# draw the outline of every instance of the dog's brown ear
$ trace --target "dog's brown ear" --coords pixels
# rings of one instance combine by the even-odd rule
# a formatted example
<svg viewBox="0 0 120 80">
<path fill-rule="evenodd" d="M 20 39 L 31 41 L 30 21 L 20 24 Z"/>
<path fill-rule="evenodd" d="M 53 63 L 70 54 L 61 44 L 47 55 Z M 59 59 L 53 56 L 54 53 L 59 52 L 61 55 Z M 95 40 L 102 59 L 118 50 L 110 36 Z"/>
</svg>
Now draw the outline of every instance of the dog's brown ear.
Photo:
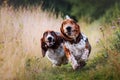
<svg viewBox="0 0 120 80">
<path fill-rule="evenodd" d="M 58 36 L 57 39 L 57 43 L 63 43 L 64 41 L 64 40 L 62 36 Z"/>
<path fill-rule="evenodd" d="M 79 33 L 81 33 L 81 31 L 80 27 L 76 22 L 75 25 L 76 23 L 76 28 L 77 28 Z"/>
<path fill-rule="evenodd" d="M 41 46 L 42 56 L 44 57 L 46 53 L 47 49 L 47 47 L 44 41 L 43 42 L 43 38 L 41 38 L 40 43 L 41 41 Z"/>
<path fill-rule="evenodd" d="M 61 31 L 61 37 L 64 37 L 64 38 L 66 37 L 68 38 L 65 33 L 64 33 L 63 26 L 64 25 L 65 21 L 63 21 L 60 28 L 60 31 Z M 65 36 L 65 37 L 64 37 Z"/>
<path fill-rule="evenodd" d="M 62 22 L 60 29 L 61 33 L 63 34 L 64 33 L 63 28 L 63 24 Z"/>
</svg>

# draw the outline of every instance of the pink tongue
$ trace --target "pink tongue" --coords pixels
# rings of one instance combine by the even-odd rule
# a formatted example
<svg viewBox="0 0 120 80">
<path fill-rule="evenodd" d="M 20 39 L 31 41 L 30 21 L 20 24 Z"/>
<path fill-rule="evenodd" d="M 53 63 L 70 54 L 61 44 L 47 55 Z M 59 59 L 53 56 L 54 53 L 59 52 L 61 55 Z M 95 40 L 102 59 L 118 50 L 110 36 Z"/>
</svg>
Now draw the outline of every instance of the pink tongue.
<svg viewBox="0 0 120 80">
<path fill-rule="evenodd" d="M 48 47 L 49 46 L 53 45 L 51 43 L 47 43 Z"/>
</svg>

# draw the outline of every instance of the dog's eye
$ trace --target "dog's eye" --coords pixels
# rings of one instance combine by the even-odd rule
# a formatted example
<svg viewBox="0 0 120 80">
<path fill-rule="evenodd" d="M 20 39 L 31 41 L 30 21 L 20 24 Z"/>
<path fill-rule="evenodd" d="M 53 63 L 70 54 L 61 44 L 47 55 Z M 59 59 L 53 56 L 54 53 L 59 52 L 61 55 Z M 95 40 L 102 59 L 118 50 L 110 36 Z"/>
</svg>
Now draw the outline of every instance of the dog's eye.
<svg viewBox="0 0 120 80">
<path fill-rule="evenodd" d="M 72 21 L 69 23 L 74 24 L 74 22 Z"/>
<path fill-rule="evenodd" d="M 54 33 L 52 30 L 51 35 L 55 35 L 55 31 Z"/>
<path fill-rule="evenodd" d="M 44 33 L 43 36 L 47 36 L 48 33 Z"/>
<path fill-rule="evenodd" d="M 73 32 L 77 32 L 79 30 L 73 30 Z"/>
</svg>

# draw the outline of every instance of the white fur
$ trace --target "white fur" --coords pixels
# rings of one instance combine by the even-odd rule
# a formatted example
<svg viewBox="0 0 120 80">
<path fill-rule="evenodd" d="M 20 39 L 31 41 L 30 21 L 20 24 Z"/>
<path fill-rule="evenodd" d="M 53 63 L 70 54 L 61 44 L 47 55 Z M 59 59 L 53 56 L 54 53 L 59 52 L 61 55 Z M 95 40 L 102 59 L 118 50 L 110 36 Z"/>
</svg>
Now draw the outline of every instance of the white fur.
<svg viewBox="0 0 120 80">
<path fill-rule="evenodd" d="M 48 41 L 48 39 L 50 36 L 53 40 L 54 38 L 54 36 L 49 33 L 48 32 L 47 38 L 46 36 L 45 40 Z"/>
<path fill-rule="evenodd" d="M 48 49 L 46 53 L 47 58 L 52 62 L 53 66 L 54 66 L 62 62 L 62 59 L 65 55 L 62 45 L 62 43 L 58 48 L 54 50 L 52 49 Z"/>
<path fill-rule="evenodd" d="M 71 18 L 67 15 L 66 14 L 66 19 L 70 19 Z"/>
<path fill-rule="evenodd" d="M 75 58 L 72 53 L 69 58 L 69 62 L 70 62 L 74 70 L 79 66 L 79 65 L 75 59 Z"/>
<path fill-rule="evenodd" d="M 89 53 L 89 50 L 88 49 L 84 49 L 84 52 L 82 56 L 81 57 L 82 60 L 87 61 Z"/>
<path fill-rule="evenodd" d="M 88 38 L 83 34 L 82 33 L 83 39 L 81 39 L 79 43 L 75 44 L 72 44 L 68 41 L 65 42 L 66 49 L 67 47 L 69 49 L 71 54 L 73 55 L 69 57 L 79 57 L 77 58 L 84 60 L 85 62 L 88 58 L 89 52 L 89 50 L 85 48 L 86 44 L 85 40 Z M 74 63 L 71 63 L 73 67 L 73 68 L 77 65 L 73 64 L 76 63 L 74 59 L 76 58 L 70 60 L 73 60 Z M 71 61 L 69 60 L 69 62 L 73 62 Z M 76 59 L 76 61 L 77 61 L 77 60 Z"/>
<path fill-rule="evenodd" d="M 51 37 L 53 41 L 54 37 L 54 36 L 49 33 L 48 33 L 47 37 L 45 39 L 47 45 L 54 45 L 55 42 L 54 41 L 50 42 L 48 42 L 48 38 Z"/>
<path fill-rule="evenodd" d="M 69 41 L 65 42 L 66 49 L 67 47 L 73 55 L 76 56 L 82 56 L 83 52 L 84 52 L 85 46 L 86 45 L 85 40 L 81 39 L 81 41 L 77 44 L 71 44 Z"/>
</svg>

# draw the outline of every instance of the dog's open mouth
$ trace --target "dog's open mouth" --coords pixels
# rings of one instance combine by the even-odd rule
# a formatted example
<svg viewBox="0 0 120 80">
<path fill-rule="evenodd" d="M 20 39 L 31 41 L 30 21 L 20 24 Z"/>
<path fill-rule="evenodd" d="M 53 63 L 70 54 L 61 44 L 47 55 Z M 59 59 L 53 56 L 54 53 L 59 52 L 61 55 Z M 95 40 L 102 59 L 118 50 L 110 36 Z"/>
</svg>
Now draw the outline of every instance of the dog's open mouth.
<svg viewBox="0 0 120 80">
<path fill-rule="evenodd" d="M 67 35 L 71 36 L 71 32 L 67 32 Z"/>
<path fill-rule="evenodd" d="M 51 41 L 47 41 L 46 43 L 49 47 L 53 46 L 55 42 L 53 41 L 49 42 Z"/>
</svg>

